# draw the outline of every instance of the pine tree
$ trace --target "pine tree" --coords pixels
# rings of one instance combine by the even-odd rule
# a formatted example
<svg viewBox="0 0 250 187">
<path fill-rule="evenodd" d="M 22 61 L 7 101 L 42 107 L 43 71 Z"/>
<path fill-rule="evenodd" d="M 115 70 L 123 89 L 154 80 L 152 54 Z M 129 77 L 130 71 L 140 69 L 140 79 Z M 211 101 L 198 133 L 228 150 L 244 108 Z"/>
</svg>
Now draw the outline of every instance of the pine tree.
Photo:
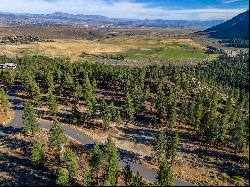
<svg viewBox="0 0 250 187">
<path fill-rule="evenodd" d="M 113 101 L 112 101 L 110 106 L 109 109 L 112 121 L 113 119 L 113 122 L 116 116 L 116 108 Z"/>
<path fill-rule="evenodd" d="M 143 182 L 141 174 L 138 172 L 137 172 L 135 176 L 132 177 L 132 181 L 131 186 L 144 186 L 144 182 Z"/>
<path fill-rule="evenodd" d="M 189 123 L 190 123 L 194 125 L 195 121 L 195 114 L 194 110 L 195 112 L 196 103 L 197 102 L 193 101 L 189 103 L 189 116 L 188 114 L 189 118 Z"/>
<path fill-rule="evenodd" d="M 217 145 L 217 149 L 219 145 L 219 143 L 223 143 L 225 139 L 227 134 L 228 134 L 228 126 L 229 120 L 228 122 L 229 116 L 228 117 L 226 113 L 224 114 L 218 119 L 217 118 L 218 126 L 218 130 Z"/>
<path fill-rule="evenodd" d="M 133 102 L 133 100 L 130 95 L 129 93 L 126 94 L 125 103 L 124 105 L 125 109 L 126 115 L 129 121 L 133 121 L 134 120 L 135 110 Z"/>
<path fill-rule="evenodd" d="M 90 170 L 87 168 L 86 168 L 84 173 L 82 185 L 85 186 L 93 186 L 93 180 L 92 179 Z"/>
<path fill-rule="evenodd" d="M 9 86 L 13 85 L 15 81 L 16 77 L 16 71 L 14 70 L 8 70 L 6 71 L 2 71 L 3 73 L 3 79 L 2 79 L 4 83 L 8 85 Z"/>
<path fill-rule="evenodd" d="M 9 109 L 11 105 L 8 99 L 8 97 L 4 90 L 1 88 L 0 91 L 0 112 L 3 108 L 3 110 Z"/>
<path fill-rule="evenodd" d="M 189 94 L 190 86 L 189 81 L 188 80 L 184 80 L 183 83 L 183 88 L 184 92 L 186 92 L 187 96 Z"/>
<path fill-rule="evenodd" d="M 97 89 L 97 84 L 96 79 L 93 79 L 92 84 L 92 88 L 94 93 Z"/>
<path fill-rule="evenodd" d="M 93 93 L 92 84 L 91 86 L 90 80 L 88 74 L 89 73 L 85 73 L 84 80 L 84 97 L 87 104 L 87 110 L 88 116 L 90 119 L 93 115 L 95 110 L 95 106 L 96 102 L 95 97 Z"/>
<path fill-rule="evenodd" d="M 243 136 L 245 135 L 244 128 L 242 124 L 237 124 L 235 127 L 232 138 L 232 141 L 234 145 L 234 150 L 235 150 L 234 152 L 235 154 L 241 152 L 243 152 L 245 150 L 246 138 Z"/>
<path fill-rule="evenodd" d="M 158 93 L 158 96 L 156 102 L 156 108 L 159 121 L 164 117 L 165 111 L 165 96 L 163 91 L 161 89 Z"/>
<path fill-rule="evenodd" d="M 52 116 L 56 115 L 57 111 L 57 104 L 56 100 L 51 91 L 49 91 L 49 97 L 48 95 L 49 99 L 48 97 L 49 112 Z"/>
<path fill-rule="evenodd" d="M 40 107 L 42 103 L 41 96 L 39 95 L 36 96 L 35 95 L 32 101 L 33 105 L 39 107 Z"/>
<path fill-rule="evenodd" d="M 178 133 L 176 133 L 171 137 L 171 141 L 168 147 L 167 146 L 167 151 L 170 156 L 171 160 L 171 165 L 173 165 L 174 160 L 177 154 L 177 147 L 179 143 L 179 137 Z"/>
<path fill-rule="evenodd" d="M 153 146 L 153 150 L 155 157 L 157 157 L 158 162 L 161 162 L 166 159 L 171 159 L 171 165 L 172 165 L 174 160 L 176 156 L 177 151 L 177 147 L 179 143 L 179 137 L 178 133 L 174 133 L 174 134 L 170 136 L 166 136 L 163 132 L 160 132 L 156 137 Z"/>
<path fill-rule="evenodd" d="M 133 175 L 132 174 L 131 167 L 130 169 L 130 165 L 127 161 L 126 165 L 123 170 L 123 177 L 127 187 L 128 186 L 129 186 L 132 180 Z"/>
<path fill-rule="evenodd" d="M 58 120 L 56 118 L 53 122 L 52 126 L 49 131 L 49 138 L 48 136 L 49 142 L 49 147 L 54 148 L 55 148 L 60 151 L 60 150 L 64 143 L 65 144 L 67 140 L 65 134 L 64 135 L 64 130 L 62 128 L 59 124 Z"/>
<path fill-rule="evenodd" d="M 80 121 L 80 113 L 78 109 L 77 104 L 75 104 L 72 106 L 70 119 L 71 123 L 76 124 Z"/>
<path fill-rule="evenodd" d="M 40 96 L 40 88 L 37 83 L 35 79 L 30 75 L 29 75 L 26 80 L 25 82 L 25 86 L 26 88 L 29 92 L 30 96 L 32 99 L 37 98 L 41 97 Z"/>
<path fill-rule="evenodd" d="M 69 186 L 70 184 L 70 182 L 69 173 L 67 169 L 60 167 L 59 167 L 56 172 L 56 184 L 59 186 Z"/>
<path fill-rule="evenodd" d="M 115 121 L 117 125 L 119 125 L 123 122 L 122 121 L 121 115 L 119 109 L 118 111 L 117 109 L 116 114 L 114 117 L 114 121 Z"/>
<path fill-rule="evenodd" d="M 145 68 L 142 68 L 142 69 L 139 76 L 139 85 L 142 90 L 144 90 L 145 84 L 145 75 L 146 77 L 145 72 Z"/>
<path fill-rule="evenodd" d="M 234 125 L 237 119 L 237 109 L 233 109 L 229 118 L 230 126 L 230 128 L 234 128 Z"/>
<path fill-rule="evenodd" d="M 187 101 L 185 100 L 186 101 L 182 102 L 181 106 L 180 121 L 184 123 L 185 125 L 188 121 L 189 115 L 188 117 L 189 113 L 189 110 Z"/>
<path fill-rule="evenodd" d="M 201 120 L 201 119 L 203 115 L 203 109 L 202 102 L 199 100 L 196 104 L 194 110 L 194 117 L 195 131 L 199 131 Z"/>
<path fill-rule="evenodd" d="M 162 161 L 164 162 L 161 162 L 159 169 L 157 172 L 157 175 L 156 180 L 157 178 L 156 185 L 159 186 L 172 186 L 174 185 L 173 176 L 172 172 L 170 167 L 168 166 L 166 161 Z"/>
<path fill-rule="evenodd" d="M 210 110 L 217 110 L 218 104 L 219 96 L 217 92 L 218 91 L 213 91 L 210 99 Z"/>
<path fill-rule="evenodd" d="M 161 131 L 156 137 L 154 141 L 153 148 L 154 156 L 158 158 L 157 159 L 159 162 L 165 158 L 165 154 L 166 148 L 165 150 L 166 146 L 165 148 L 166 144 L 166 137 L 165 133 Z"/>
<path fill-rule="evenodd" d="M 92 101 L 87 101 L 87 117 L 92 118 L 94 114 L 95 108 L 95 100 L 90 100 Z"/>
<path fill-rule="evenodd" d="M 138 115 L 142 110 L 144 106 L 144 94 L 142 88 L 137 85 L 135 85 L 135 86 L 132 93 L 132 98 L 135 110 L 135 113 Z"/>
<path fill-rule="evenodd" d="M 228 97 L 226 104 L 225 110 L 224 113 L 225 115 L 230 116 L 232 114 L 233 108 L 232 98 L 230 97 Z"/>
<path fill-rule="evenodd" d="M 115 107 L 114 102 L 111 102 L 111 104 L 109 108 L 110 109 L 106 109 L 109 111 L 111 118 L 111 120 L 117 123 L 118 124 L 122 123 L 121 122 L 121 120 L 120 111 Z M 106 111 L 105 108 L 104 110 Z"/>
<path fill-rule="evenodd" d="M 39 86 L 36 81 L 31 75 L 32 74 L 28 74 L 28 77 L 26 79 L 25 83 L 24 83 L 26 88 L 29 93 L 30 96 L 33 101 L 33 103 L 37 106 L 41 104 L 41 91 Z"/>
<path fill-rule="evenodd" d="M 36 113 L 34 109 L 32 107 L 29 102 L 26 102 L 24 106 L 23 121 L 24 119 L 24 127 L 25 131 L 29 133 L 30 132 L 31 132 L 33 136 L 39 129 L 39 126 Z"/>
<path fill-rule="evenodd" d="M 53 78 L 54 80 L 53 75 L 50 71 L 49 74 L 48 72 L 45 78 L 45 81 L 48 93 L 50 91 L 52 91 L 54 90 L 54 85 Z"/>
<path fill-rule="evenodd" d="M 75 84 L 74 93 L 74 97 L 77 102 L 81 97 L 83 97 L 83 93 L 82 86 L 78 83 L 80 82 L 76 82 Z"/>
<path fill-rule="evenodd" d="M 132 80 L 132 76 L 130 72 L 127 74 L 127 76 L 125 84 L 124 91 L 127 92 L 131 90 L 132 81 L 130 80 Z"/>
<path fill-rule="evenodd" d="M 103 120 L 104 130 L 107 130 L 110 124 L 110 119 L 111 121 L 112 117 L 109 110 L 108 110 L 104 112 L 103 116 Z"/>
<path fill-rule="evenodd" d="M 174 128 L 176 124 L 177 113 L 176 115 L 176 104 L 177 104 L 175 100 L 173 102 L 169 103 L 168 108 L 168 115 L 169 125 L 172 130 L 173 126 Z"/>
<path fill-rule="evenodd" d="M 163 81 L 162 80 L 158 80 L 157 83 L 156 88 L 157 86 L 157 92 L 159 93 L 163 91 Z"/>
<path fill-rule="evenodd" d="M 240 152 L 244 152 L 245 150 L 245 146 L 247 141 L 246 138 L 247 137 L 245 131 L 246 133 L 245 127 L 246 129 L 245 121 L 243 117 L 243 116 L 240 105 L 237 110 L 237 118 L 233 131 L 232 138 L 232 142 L 234 145 L 234 152 L 235 154 Z"/>
<path fill-rule="evenodd" d="M 92 152 L 90 160 L 91 168 L 92 168 L 92 172 L 96 178 L 97 182 L 98 185 L 98 178 L 99 168 L 101 163 L 101 159 L 102 153 L 100 148 L 98 144 L 95 144 L 93 149 Z"/>
<path fill-rule="evenodd" d="M 65 96 L 70 96 L 74 94 L 73 89 L 74 91 L 74 80 L 71 75 L 72 74 L 69 74 L 68 72 L 64 74 L 62 83 L 62 87 L 64 91 L 65 92 L 63 92 Z"/>
<path fill-rule="evenodd" d="M 249 144 L 249 118 L 247 118 L 247 120 L 246 118 L 244 122 L 245 124 L 245 129 L 244 127 L 245 133 L 245 137 L 246 141 L 245 148 L 246 150 Z"/>
<path fill-rule="evenodd" d="M 90 82 L 90 80 L 88 74 L 89 73 L 85 73 L 84 80 L 84 97 L 86 102 L 88 101 L 92 101 L 93 99 L 93 91 L 92 86 Z"/>
<path fill-rule="evenodd" d="M 117 182 L 117 174 L 119 163 L 120 158 L 119 155 L 118 151 L 115 145 L 112 141 L 111 137 L 109 136 L 106 143 L 105 148 L 105 157 L 106 161 L 104 177 L 104 185 L 107 186 L 115 186 Z"/>
<path fill-rule="evenodd" d="M 45 154 L 43 150 L 43 145 L 37 141 L 34 141 L 32 147 L 31 153 L 31 157 L 30 157 L 33 164 L 38 165 L 42 165 L 44 163 L 45 159 Z"/>
<path fill-rule="evenodd" d="M 74 152 L 69 148 L 67 148 L 64 154 L 64 158 L 63 160 L 66 167 L 69 173 L 69 176 L 71 180 L 75 175 L 78 169 L 78 165 L 77 158 Z"/>
<path fill-rule="evenodd" d="M 204 137 L 207 143 L 211 144 L 215 143 L 216 140 L 218 135 L 217 133 L 219 129 L 218 121 L 216 121 L 216 114 L 215 116 L 216 111 L 213 109 L 209 111 L 202 117 L 201 122 L 202 126 L 199 133 Z"/>
</svg>

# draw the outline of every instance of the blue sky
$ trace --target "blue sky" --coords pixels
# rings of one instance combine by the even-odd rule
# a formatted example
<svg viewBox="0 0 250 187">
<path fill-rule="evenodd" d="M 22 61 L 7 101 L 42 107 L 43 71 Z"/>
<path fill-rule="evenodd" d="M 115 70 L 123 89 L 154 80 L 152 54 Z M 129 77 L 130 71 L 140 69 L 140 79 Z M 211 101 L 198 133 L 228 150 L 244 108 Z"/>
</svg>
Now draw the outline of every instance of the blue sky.
<svg viewBox="0 0 250 187">
<path fill-rule="evenodd" d="M 102 15 L 110 17 L 144 19 L 158 19 L 181 20 L 194 20 L 229 19 L 238 14 L 248 9 L 249 0 L 0 0 L 0 11 L 4 12 L 27 13 L 42 13 L 63 12 L 75 14 L 89 14 Z"/>
</svg>

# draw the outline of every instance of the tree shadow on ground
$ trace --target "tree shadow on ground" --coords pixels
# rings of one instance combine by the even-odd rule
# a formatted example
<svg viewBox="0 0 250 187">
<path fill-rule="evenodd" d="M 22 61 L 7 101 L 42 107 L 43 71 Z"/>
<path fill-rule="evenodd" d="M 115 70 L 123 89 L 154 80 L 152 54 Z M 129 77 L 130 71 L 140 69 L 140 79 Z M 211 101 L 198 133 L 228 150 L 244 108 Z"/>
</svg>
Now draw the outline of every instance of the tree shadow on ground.
<svg viewBox="0 0 250 187">
<path fill-rule="evenodd" d="M 25 154 L 29 152 L 28 147 L 29 147 L 31 143 L 30 142 L 26 142 L 26 141 L 15 138 L 15 137 L 6 136 L 2 138 L 2 141 L 3 145 L 4 145 L 11 150 L 21 149 L 19 150 L 21 150 L 20 154 Z"/>
<path fill-rule="evenodd" d="M 61 123 L 70 124 L 70 114 L 62 113 L 57 111 L 56 115 L 55 116 L 51 116 L 49 115 L 49 111 L 39 110 L 41 109 L 36 109 L 36 112 L 40 118 L 44 120 L 53 121 L 54 117 L 55 118 Z"/>
<path fill-rule="evenodd" d="M 0 181 L 0 185 L 22 186 L 27 186 L 25 185 L 32 186 L 42 186 L 46 185 L 47 186 L 51 186 L 55 185 L 53 180 L 54 176 L 49 170 L 45 168 L 41 168 L 33 166 L 30 160 L 26 158 L 22 158 L 14 156 L 12 156 L 6 153 L 0 153 L 0 157 L 2 161 L 0 163 L 0 171 L 6 173 L 7 173 L 7 175 L 11 177 L 11 181 L 7 181 L 2 178 Z"/>
<path fill-rule="evenodd" d="M 0 185 L 23 186 L 34 186 L 32 185 L 41 186 L 45 185 L 47 186 L 51 186 L 55 185 L 53 179 L 55 178 L 53 174 L 49 169 L 44 167 L 34 166 L 30 160 L 27 156 L 29 153 L 30 142 L 28 142 L 7 135 L 3 137 L 2 136 L 1 141 L 2 145 L 7 148 L 7 150 L 16 152 L 19 156 L 15 156 L 10 152 L 4 152 L 0 150 L 0 172 L 5 174 L 10 177 L 6 178 L 2 177 L 0 180 Z"/>
<path fill-rule="evenodd" d="M 9 134 L 18 133 L 22 132 L 22 128 L 17 128 L 10 126 L 6 126 L 0 125 L 0 131 L 1 131 L 6 134 Z"/>
<path fill-rule="evenodd" d="M 200 161 L 203 165 L 207 165 L 209 168 L 212 165 L 218 169 L 221 173 L 226 173 L 230 176 L 234 173 L 238 174 L 245 179 L 249 180 L 249 168 L 244 168 L 239 165 L 249 163 L 249 160 L 243 156 L 235 155 L 232 153 L 220 152 L 216 150 L 213 150 L 205 148 L 204 149 L 200 148 L 192 149 L 179 146 L 178 151 L 186 153 L 200 157 L 201 161 Z M 215 161 L 209 161 L 212 157 Z"/>
</svg>

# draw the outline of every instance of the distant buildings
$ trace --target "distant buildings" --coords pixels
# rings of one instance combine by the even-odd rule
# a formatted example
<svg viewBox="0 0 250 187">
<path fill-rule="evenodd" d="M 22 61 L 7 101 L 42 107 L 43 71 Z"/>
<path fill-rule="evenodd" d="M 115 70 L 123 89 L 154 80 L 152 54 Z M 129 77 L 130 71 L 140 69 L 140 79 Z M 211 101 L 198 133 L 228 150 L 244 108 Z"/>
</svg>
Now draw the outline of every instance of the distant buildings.
<svg viewBox="0 0 250 187">
<path fill-rule="evenodd" d="M 0 64 L 0 69 L 16 69 L 17 65 L 14 63 L 7 63 L 3 64 Z"/>
</svg>

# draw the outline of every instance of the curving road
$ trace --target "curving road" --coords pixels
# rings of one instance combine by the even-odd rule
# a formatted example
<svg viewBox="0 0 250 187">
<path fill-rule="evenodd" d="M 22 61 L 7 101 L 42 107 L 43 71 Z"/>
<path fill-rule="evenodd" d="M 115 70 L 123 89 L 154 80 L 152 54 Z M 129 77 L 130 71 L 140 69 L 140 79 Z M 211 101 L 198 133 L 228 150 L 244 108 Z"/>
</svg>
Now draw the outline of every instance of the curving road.
<svg viewBox="0 0 250 187">
<path fill-rule="evenodd" d="M 8 124 L 9 131 L 7 132 L 2 132 L 0 127 L 0 135 L 4 136 L 5 135 L 6 135 L 15 129 L 21 129 L 23 126 L 23 121 L 22 117 L 23 113 L 23 104 L 22 99 L 15 96 L 15 94 L 14 90 L 10 90 L 8 93 L 9 100 L 11 101 L 12 105 L 12 107 L 15 111 L 15 116 L 13 120 Z M 156 171 L 150 168 L 148 168 L 144 166 L 134 162 L 129 162 L 131 167 L 131 169 L 134 173 L 138 171 L 139 172 L 140 172 L 143 178 L 149 181 L 155 181 L 156 179 L 156 175 L 157 175 Z M 89 137 L 84 134 L 77 131 L 69 127 L 67 127 L 63 126 L 66 135 L 71 137 L 80 142 L 81 144 L 86 145 L 93 145 L 96 141 Z M 178 186 L 195 186 L 195 185 L 178 178 L 175 178 L 175 185 Z M 121 156 L 120 166 L 123 167 L 125 166 L 127 161 L 126 156 Z M 51 124 L 47 124 L 43 122 L 41 122 L 41 127 L 47 129 L 51 128 Z M 120 150 L 121 152 L 125 153 L 128 151 L 124 150 Z"/>
</svg>

